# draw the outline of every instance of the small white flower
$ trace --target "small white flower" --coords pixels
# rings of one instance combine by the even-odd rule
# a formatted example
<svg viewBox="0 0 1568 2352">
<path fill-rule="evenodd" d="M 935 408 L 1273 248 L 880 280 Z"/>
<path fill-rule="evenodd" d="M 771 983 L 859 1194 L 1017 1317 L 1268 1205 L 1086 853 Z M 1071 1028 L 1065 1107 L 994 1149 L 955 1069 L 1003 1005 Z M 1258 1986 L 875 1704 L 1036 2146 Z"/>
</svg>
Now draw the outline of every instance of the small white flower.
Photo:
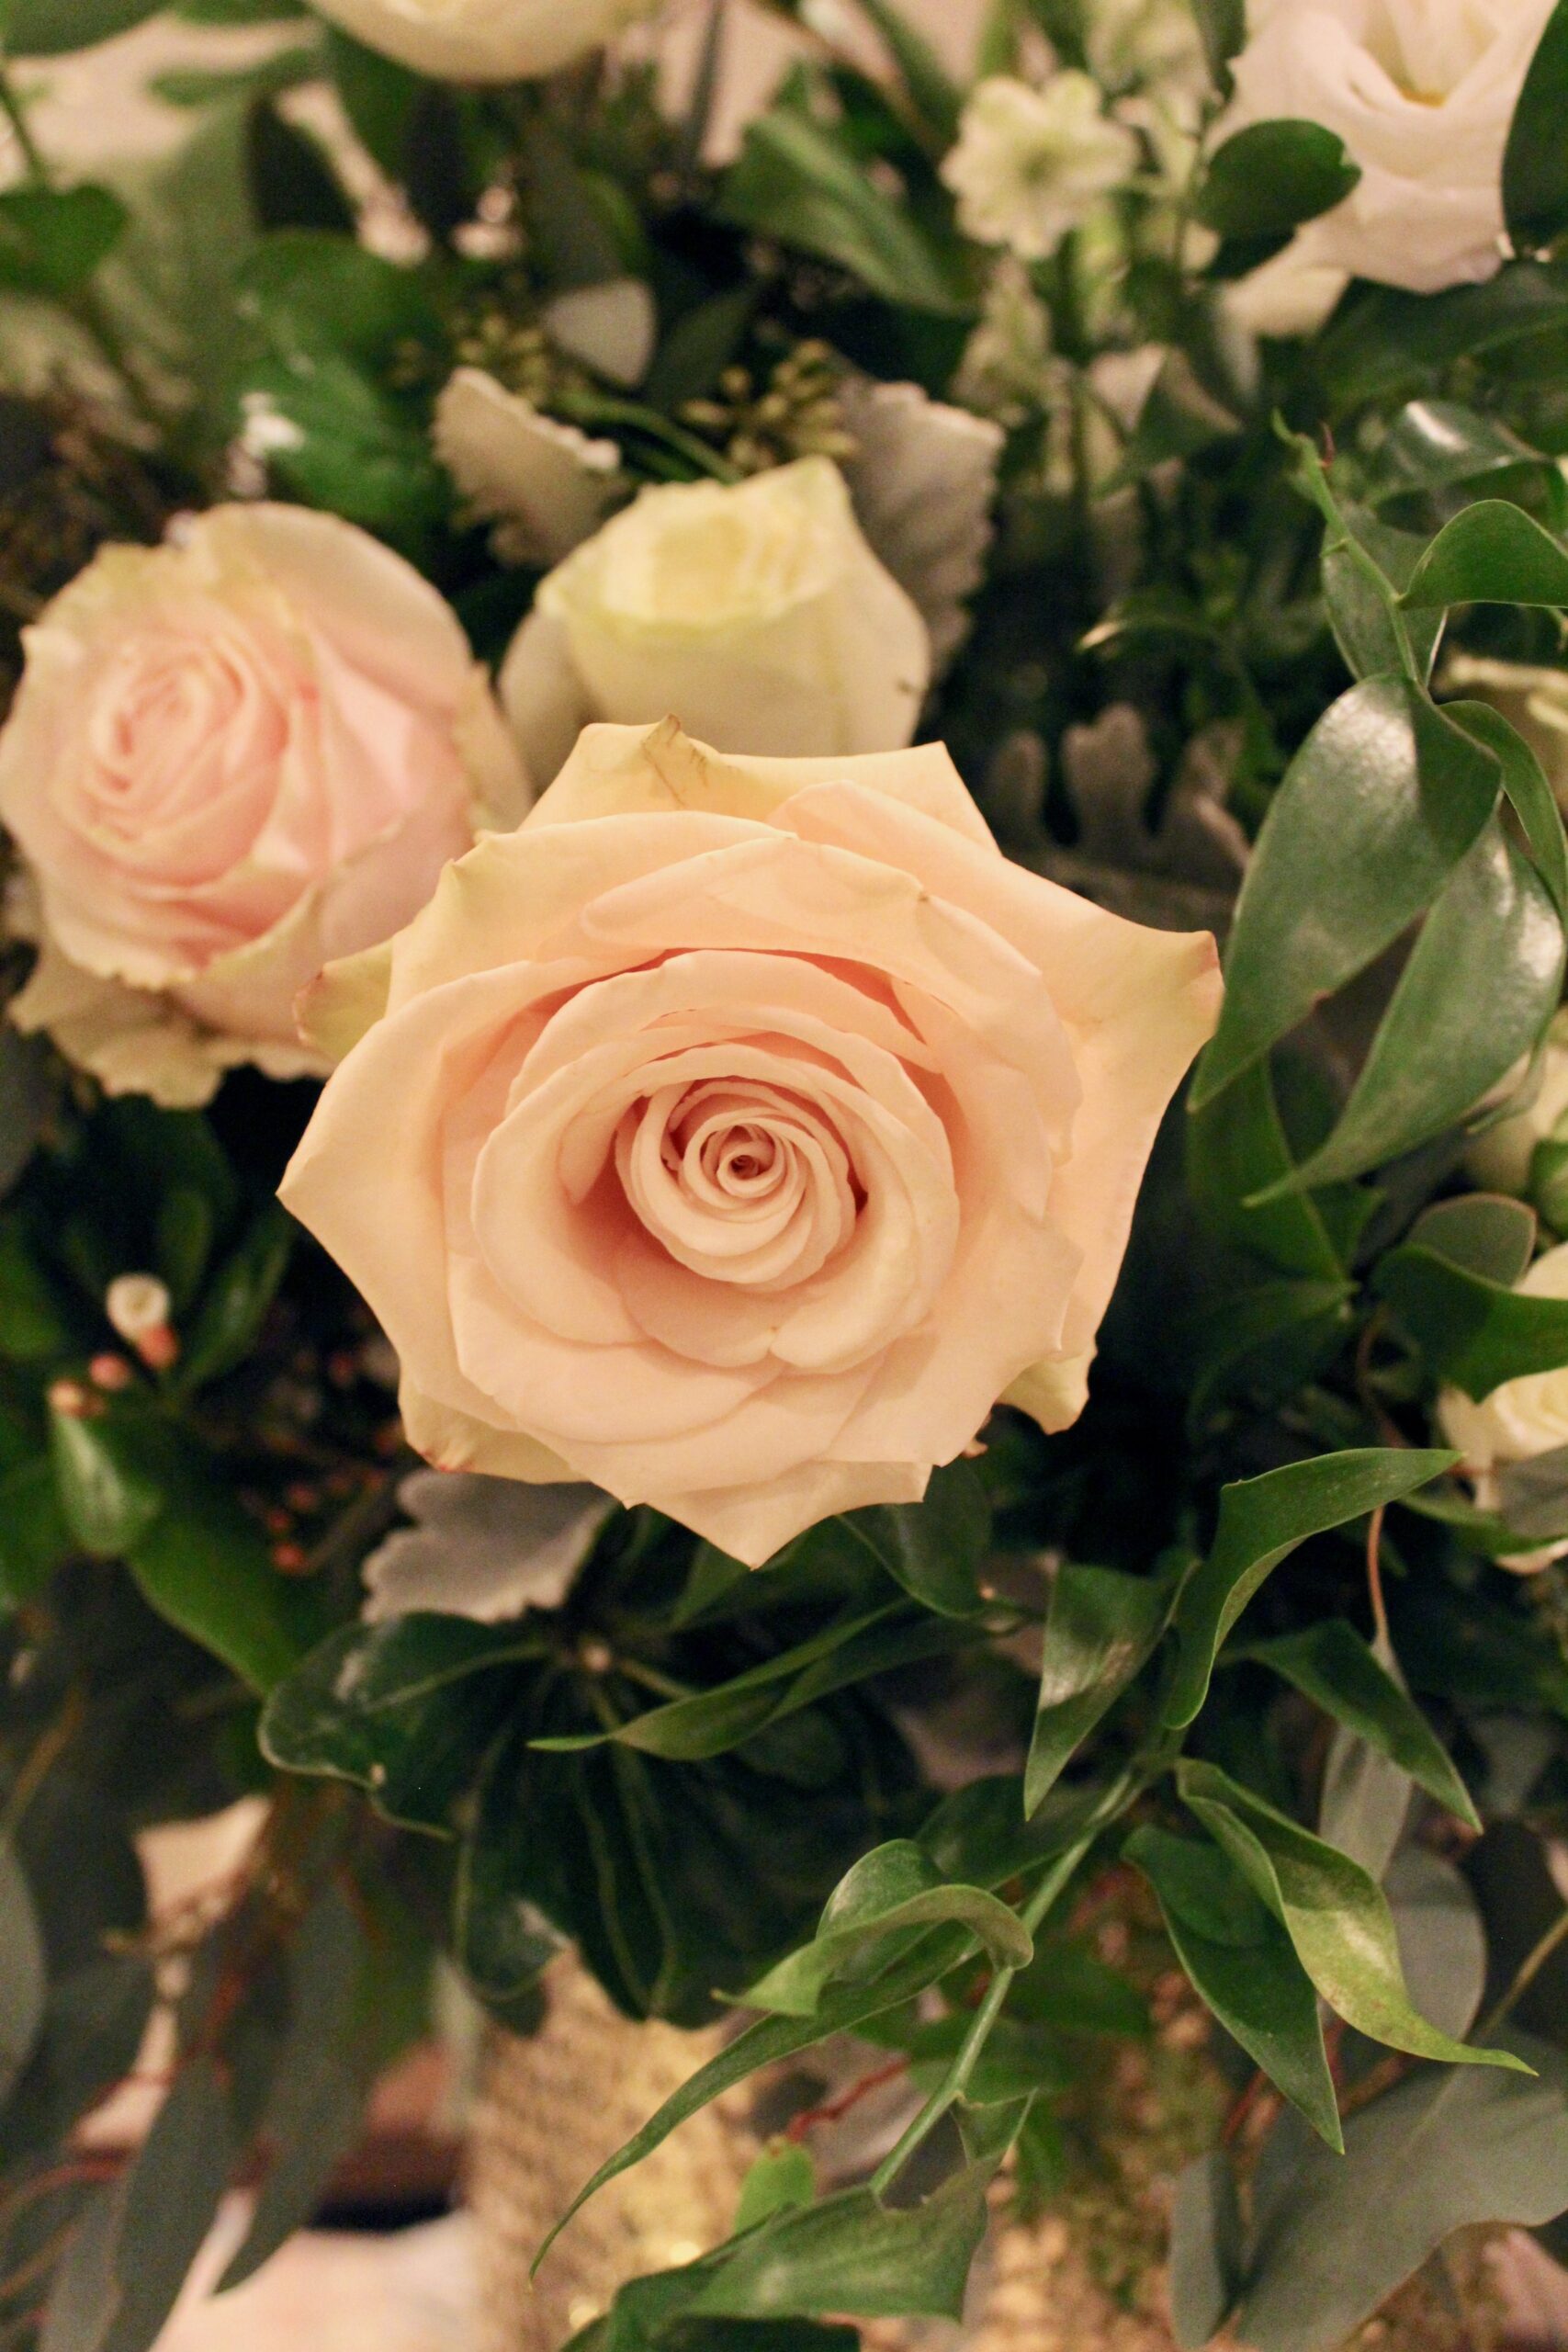
<svg viewBox="0 0 1568 2352">
<path fill-rule="evenodd" d="M 171 1295 L 165 1284 L 154 1275 L 145 1272 L 130 1272 L 115 1278 L 109 1284 L 104 1301 L 105 1315 L 112 1329 L 122 1339 L 133 1344 L 152 1332 L 167 1329 L 172 1312 Z"/>
<path fill-rule="evenodd" d="M 1005 244 L 1025 260 L 1043 260 L 1055 252 L 1065 235 L 1083 222 L 1101 197 L 1131 176 L 1137 159 L 1137 142 L 1129 130 L 1105 117 L 1100 87 L 1089 74 L 1070 70 L 1057 73 L 1041 91 L 1010 76 L 990 76 L 978 85 L 963 110 L 958 141 L 941 166 L 942 178 L 957 197 L 959 222 L 967 233 L 984 243 Z"/>
<path fill-rule="evenodd" d="M 496 552 L 503 561 L 555 564 L 590 536 L 602 521 L 619 464 L 619 449 L 612 440 L 590 438 L 574 427 L 547 417 L 482 370 L 466 367 L 456 371 L 437 399 L 433 424 L 434 448 L 475 515 L 496 522 Z"/>
</svg>

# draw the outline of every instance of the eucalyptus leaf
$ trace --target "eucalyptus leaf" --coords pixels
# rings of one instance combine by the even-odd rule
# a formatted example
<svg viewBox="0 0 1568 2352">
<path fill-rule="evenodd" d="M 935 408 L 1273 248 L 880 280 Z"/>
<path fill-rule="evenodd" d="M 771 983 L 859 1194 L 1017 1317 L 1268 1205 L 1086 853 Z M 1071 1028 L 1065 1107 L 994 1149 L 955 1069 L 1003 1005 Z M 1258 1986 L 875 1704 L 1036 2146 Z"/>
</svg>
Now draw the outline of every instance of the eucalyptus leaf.
<svg viewBox="0 0 1568 2352">
<path fill-rule="evenodd" d="M 1349 2024 L 1371 2039 L 1416 2055 L 1457 2064 L 1517 2069 L 1521 2062 L 1506 2050 L 1478 2048 L 1458 2041 L 1418 2015 L 1411 2004 L 1401 1969 L 1397 1937 L 1385 1896 L 1363 1869 L 1209 1764 L 1186 1760 L 1177 1769 L 1179 1792 L 1284 1925 L 1303 1967 L 1324 1999 Z"/>
<path fill-rule="evenodd" d="M 1023 1801 L 1026 1815 L 1035 1814 L 1072 1755 L 1146 1663 L 1168 1622 L 1174 1595 L 1167 1580 L 1068 1563 L 1062 1564 L 1054 1580 L 1044 1635 L 1040 1689 L 1024 1778 Z"/>
<path fill-rule="evenodd" d="M 1342 1524 L 1422 1487 L 1454 1464 L 1454 1453 L 1409 1448 L 1351 1448 L 1283 1466 L 1222 1489 L 1218 1526 L 1208 1556 L 1182 1589 L 1175 1614 L 1180 1654 L 1165 1708 L 1166 1724 L 1179 1727 L 1192 1721 L 1203 1704 L 1215 1658 L 1230 1630 L 1267 1577 L 1305 1538 Z"/>
</svg>

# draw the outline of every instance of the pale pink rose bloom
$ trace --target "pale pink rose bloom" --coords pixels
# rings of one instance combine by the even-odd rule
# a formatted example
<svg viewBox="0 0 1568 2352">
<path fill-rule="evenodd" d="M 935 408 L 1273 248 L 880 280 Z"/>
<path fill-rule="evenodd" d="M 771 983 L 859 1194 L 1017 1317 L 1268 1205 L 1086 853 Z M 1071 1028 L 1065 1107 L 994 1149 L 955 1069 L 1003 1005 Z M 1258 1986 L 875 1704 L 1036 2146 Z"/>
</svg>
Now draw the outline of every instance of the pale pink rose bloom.
<svg viewBox="0 0 1568 2352">
<path fill-rule="evenodd" d="M 726 758 L 663 725 L 592 727 L 519 831 L 489 838 L 448 871 L 429 908 L 389 946 L 323 976 L 302 1007 L 307 1028 L 344 1054 L 283 1183 L 283 1197 L 360 1286 L 400 1355 L 408 1436 L 434 1463 L 534 1480 L 589 1479 L 628 1503 L 649 1501 L 752 1565 L 830 1512 L 920 1497 L 931 1469 L 963 1452 L 1003 1391 L 1051 1430 L 1075 1419 L 1156 1123 L 1217 1013 L 1220 986 L 1212 938 L 1156 933 L 1112 916 L 1003 858 L 942 748 L 813 760 Z"/>
<path fill-rule="evenodd" d="M 388 937 L 423 905 L 445 862 L 471 846 L 479 821 L 514 822 L 525 802 L 520 766 L 459 624 L 438 594 L 402 559 L 343 520 L 296 506 L 225 505 L 183 522 L 162 548 L 107 547 L 25 632 L 26 672 L 0 743 L 0 814 L 22 851 L 40 964 L 11 1014 L 20 1026 L 51 1028 L 64 1049 L 117 1091 L 145 1089 L 172 1102 L 205 1100 L 225 1066 L 249 1059 L 280 1076 L 322 1066 L 299 1041 L 292 999 L 325 963 Z"/>
</svg>

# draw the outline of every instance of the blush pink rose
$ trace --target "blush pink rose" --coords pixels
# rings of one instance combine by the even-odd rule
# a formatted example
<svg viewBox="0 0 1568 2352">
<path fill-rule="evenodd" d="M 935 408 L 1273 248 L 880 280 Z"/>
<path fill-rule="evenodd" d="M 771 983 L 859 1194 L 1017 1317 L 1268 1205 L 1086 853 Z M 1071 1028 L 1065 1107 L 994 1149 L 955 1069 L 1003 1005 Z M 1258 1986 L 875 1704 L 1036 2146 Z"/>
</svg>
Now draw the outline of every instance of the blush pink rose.
<svg viewBox="0 0 1568 2352">
<path fill-rule="evenodd" d="M 848 758 L 772 760 L 721 757 L 665 723 L 655 729 L 592 726 L 519 831 L 489 838 L 450 869 L 427 910 L 389 947 L 324 976 L 304 1004 L 307 1027 L 345 1052 L 285 1179 L 282 1197 L 357 1283 L 400 1352 L 408 1436 L 434 1463 L 534 1480 L 590 1479 L 627 1503 L 649 1502 L 752 1565 L 824 1515 L 865 1504 L 918 1499 L 932 1469 L 963 1451 L 1003 1393 L 1054 1429 L 1076 1418 L 1155 1128 L 1189 1061 L 1215 1024 L 1220 991 L 1213 941 L 1130 924 L 1004 859 L 941 747 Z"/>
<path fill-rule="evenodd" d="M 41 962 L 11 1015 L 23 1026 L 44 1027 L 114 1090 L 145 1089 L 170 1102 L 204 1100 L 226 1065 L 250 1059 L 281 1076 L 322 1067 L 299 1042 L 292 999 L 327 960 L 363 949 L 405 924 L 427 899 L 446 861 L 472 845 L 478 821 L 515 822 L 525 800 L 517 759 L 458 622 L 437 593 L 403 560 L 342 519 L 297 507 L 259 503 L 219 507 L 184 522 L 164 547 L 107 547 L 25 634 L 26 672 L 0 743 L 0 814 L 25 857 Z"/>
</svg>

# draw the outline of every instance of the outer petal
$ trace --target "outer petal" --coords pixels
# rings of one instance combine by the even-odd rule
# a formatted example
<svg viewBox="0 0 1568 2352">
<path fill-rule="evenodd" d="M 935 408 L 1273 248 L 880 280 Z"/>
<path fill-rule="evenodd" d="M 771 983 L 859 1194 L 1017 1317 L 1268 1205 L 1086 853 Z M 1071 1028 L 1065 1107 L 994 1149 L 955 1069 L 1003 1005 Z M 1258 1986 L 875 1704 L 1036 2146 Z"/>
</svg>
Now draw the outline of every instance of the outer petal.
<svg viewBox="0 0 1568 2352">
<path fill-rule="evenodd" d="M 750 1567 L 761 1566 L 788 1541 L 826 1517 L 870 1505 L 919 1502 L 925 1493 L 932 1464 L 807 1463 L 792 1472 L 754 1486 L 711 1489 L 651 1497 L 654 1506 Z"/>
</svg>

